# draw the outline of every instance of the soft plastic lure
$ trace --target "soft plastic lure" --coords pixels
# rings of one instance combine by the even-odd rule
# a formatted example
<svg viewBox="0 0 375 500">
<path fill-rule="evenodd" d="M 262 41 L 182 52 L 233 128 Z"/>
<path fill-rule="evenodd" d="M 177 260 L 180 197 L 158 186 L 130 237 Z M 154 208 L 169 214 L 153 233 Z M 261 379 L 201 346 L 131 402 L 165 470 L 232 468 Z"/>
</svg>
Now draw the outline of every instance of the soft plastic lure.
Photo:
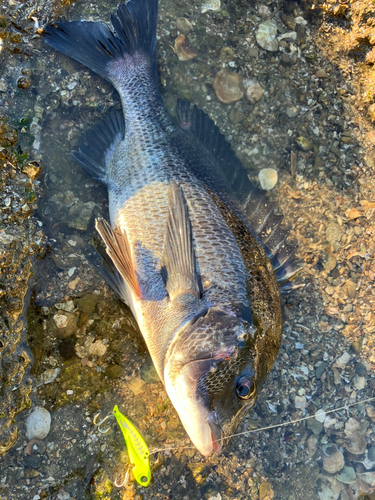
<svg viewBox="0 0 375 500">
<path fill-rule="evenodd" d="M 151 471 L 149 463 L 149 450 L 143 438 L 135 427 L 119 410 L 117 404 L 113 410 L 114 415 L 120 427 L 123 434 L 128 451 L 130 463 L 132 468 L 131 469 L 135 479 L 141 486 L 145 487 L 149 485 L 151 478 Z"/>
</svg>

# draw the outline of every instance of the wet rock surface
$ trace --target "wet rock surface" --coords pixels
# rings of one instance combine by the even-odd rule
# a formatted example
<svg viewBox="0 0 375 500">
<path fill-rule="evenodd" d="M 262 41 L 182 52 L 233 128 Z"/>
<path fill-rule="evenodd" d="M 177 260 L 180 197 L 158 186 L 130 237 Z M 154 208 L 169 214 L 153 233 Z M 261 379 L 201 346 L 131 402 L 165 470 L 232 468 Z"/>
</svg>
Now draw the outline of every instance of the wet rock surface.
<svg viewBox="0 0 375 500">
<path fill-rule="evenodd" d="M 279 356 L 256 405 L 237 432 L 251 431 L 312 415 L 310 419 L 290 425 L 235 437 L 221 457 L 202 458 L 191 446 L 160 382 L 150 368 L 145 347 L 128 309 L 120 303 L 86 259 L 94 230 L 92 222 L 97 213 L 107 217 L 107 192 L 70 160 L 70 153 L 82 132 L 104 117 L 109 107 L 120 105 L 116 93 L 108 83 L 34 39 L 35 19 L 41 24 L 63 10 L 69 19 L 108 19 L 117 3 L 26 2 L 20 6 L 11 0 L 0 27 L 6 50 L 0 53 L 0 104 L 18 132 L 20 144 L 45 166 L 42 178 L 43 197 L 38 200 L 37 219 L 49 240 L 47 256 L 34 267 L 38 280 L 29 311 L 27 341 L 35 358 L 32 373 L 39 385 L 32 395 L 34 405 L 42 405 L 51 413 L 51 431 L 41 443 L 31 445 L 32 455 L 25 456 L 26 438 L 25 412 L 18 417 L 19 436 L 13 435 L 15 446 L 1 458 L 0 494 L 10 499 L 50 498 L 55 499 L 123 498 L 168 499 L 272 498 L 285 499 L 371 498 L 375 488 L 374 438 L 375 402 L 356 403 L 374 396 L 374 302 L 375 208 L 372 47 L 370 33 L 375 16 L 372 3 L 313 2 L 307 11 L 294 2 L 267 3 L 161 2 L 157 46 L 162 92 L 168 109 L 173 110 L 177 98 L 190 99 L 213 118 L 234 148 L 255 183 L 261 170 L 270 167 L 278 172 L 278 183 L 269 195 L 280 208 L 298 246 L 297 256 L 305 265 L 300 280 L 307 285 L 284 299 L 284 334 Z M 127 460 L 122 435 L 114 425 L 108 435 L 99 434 L 92 418 L 100 410 L 103 417 L 116 405 L 136 422 L 150 448 L 174 449 L 163 452 L 164 461 L 148 490 L 133 485 L 130 491 L 115 490 L 114 479 L 123 477 Z M 22 245 L 13 247 L 17 238 L 19 212 L 12 211 L 14 183 L 8 193 L 1 188 L 2 211 L 12 224 L 12 232 L 0 225 L 0 246 L 22 256 Z M 234 103 L 221 102 L 214 89 L 215 76 L 222 70 L 236 74 L 243 85 L 243 92 Z M 6 411 L 14 405 L 18 411 L 29 405 L 32 385 L 14 384 L 13 403 L 6 400 Z M 180 61 L 172 48 L 179 35 L 187 36 L 196 57 Z M 59 337 L 54 315 L 75 316 L 74 330 L 68 337 Z M 275 51 L 261 45 L 256 35 L 264 23 L 277 28 L 268 30 Z M 13 375 L 31 365 L 29 359 L 12 355 Z M 33 180 L 35 165 L 25 162 L 23 173 Z M 28 29 L 20 34 L 11 20 Z M 13 169 L 1 166 L 11 180 Z M 333 455 L 337 460 L 331 467 L 326 459 Z"/>
</svg>

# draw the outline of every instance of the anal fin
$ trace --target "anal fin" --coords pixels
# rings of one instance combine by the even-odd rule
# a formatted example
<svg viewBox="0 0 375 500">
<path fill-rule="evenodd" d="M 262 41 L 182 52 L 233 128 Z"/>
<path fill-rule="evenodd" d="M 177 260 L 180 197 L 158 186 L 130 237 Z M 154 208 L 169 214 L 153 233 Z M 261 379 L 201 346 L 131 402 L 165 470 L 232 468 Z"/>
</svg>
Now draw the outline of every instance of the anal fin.
<svg viewBox="0 0 375 500">
<path fill-rule="evenodd" d="M 106 251 L 117 270 L 135 295 L 139 298 L 141 298 L 141 293 L 138 281 L 132 259 L 130 245 L 126 233 L 121 231 L 116 226 L 113 230 L 105 219 L 96 219 L 95 225 L 98 232 L 106 246 Z"/>
<path fill-rule="evenodd" d="M 196 268 L 196 264 L 192 233 L 192 229 L 187 204 L 182 189 L 178 187 L 175 181 L 171 181 L 168 195 L 169 209 L 164 247 L 161 261 L 162 269 L 162 276 L 169 296 L 172 301 L 179 297 L 187 296 L 196 300 L 200 297 L 200 290 Z"/>
</svg>

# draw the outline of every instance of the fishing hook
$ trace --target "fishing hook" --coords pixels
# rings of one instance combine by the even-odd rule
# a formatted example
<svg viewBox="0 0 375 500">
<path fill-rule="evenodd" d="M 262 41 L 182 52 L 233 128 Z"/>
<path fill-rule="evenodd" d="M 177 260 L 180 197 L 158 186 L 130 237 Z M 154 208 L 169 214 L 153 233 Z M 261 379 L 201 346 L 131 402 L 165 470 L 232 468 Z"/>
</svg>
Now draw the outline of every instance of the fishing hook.
<svg viewBox="0 0 375 500">
<path fill-rule="evenodd" d="M 96 426 L 99 433 L 104 435 L 109 433 L 111 429 L 110 425 L 107 429 L 103 430 L 101 428 L 101 427 L 107 420 L 111 418 L 113 414 L 112 412 L 101 420 L 102 421 L 98 422 L 99 414 L 100 416 L 100 411 L 94 416 L 93 420 L 93 424 Z"/>
</svg>

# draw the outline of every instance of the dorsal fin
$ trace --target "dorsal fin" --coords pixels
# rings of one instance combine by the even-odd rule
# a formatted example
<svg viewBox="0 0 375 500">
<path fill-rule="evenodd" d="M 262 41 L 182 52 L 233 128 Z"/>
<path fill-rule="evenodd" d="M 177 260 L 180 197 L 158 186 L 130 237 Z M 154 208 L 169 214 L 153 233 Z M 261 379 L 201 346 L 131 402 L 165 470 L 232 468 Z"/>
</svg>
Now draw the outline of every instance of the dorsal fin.
<svg viewBox="0 0 375 500">
<path fill-rule="evenodd" d="M 279 285 L 282 293 L 287 293 L 293 288 L 290 283 L 301 269 L 292 262 L 294 248 L 286 243 L 288 232 L 281 227 L 283 216 L 276 213 L 274 204 L 270 203 L 265 193 L 253 185 L 248 177 L 247 173 L 224 136 L 209 116 L 195 106 L 191 107 L 190 102 L 183 100 L 178 100 L 176 110 L 177 124 L 187 133 L 194 137 L 206 151 L 211 158 L 210 165 L 191 166 L 195 174 L 212 194 L 213 192 L 233 209 L 250 231 L 256 235 L 262 244 L 274 268 Z"/>
<path fill-rule="evenodd" d="M 141 298 L 141 293 L 138 282 L 131 254 L 131 248 L 127 236 L 125 232 L 121 232 L 119 228 L 112 229 L 108 222 L 103 219 L 96 219 L 95 225 L 98 232 L 106 246 L 106 251 L 116 268 L 127 284 L 138 298 Z"/>
<path fill-rule="evenodd" d="M 172 301 L 178 296 L 190 295 L 196 299 L 199 298 L 200 292 L 196 267 L 196 262 L 192 234 L 192 229 L 186 201 L 181 188 L 178 187 L 175 181 L 171 181 L 168 194 L 169 209 L 163 253 L 161 261 L 162 271 L 162 276 L 168 293 Z"/>
<path fill-rule="evenodd" d="M 229 188 L 236 196 L 241 205 L 245 203 L 247 197 L 253 188 L 245 170 L 229 144 L 220 130 L 209 116 L 194 105 L 192 109 L 188 101 L 178 99 L 177 103 L 176 112 L 177 122 L 182 129 L 194 136 L 214 159 L 217 168 L 225 178 Z"/>
</svg>

